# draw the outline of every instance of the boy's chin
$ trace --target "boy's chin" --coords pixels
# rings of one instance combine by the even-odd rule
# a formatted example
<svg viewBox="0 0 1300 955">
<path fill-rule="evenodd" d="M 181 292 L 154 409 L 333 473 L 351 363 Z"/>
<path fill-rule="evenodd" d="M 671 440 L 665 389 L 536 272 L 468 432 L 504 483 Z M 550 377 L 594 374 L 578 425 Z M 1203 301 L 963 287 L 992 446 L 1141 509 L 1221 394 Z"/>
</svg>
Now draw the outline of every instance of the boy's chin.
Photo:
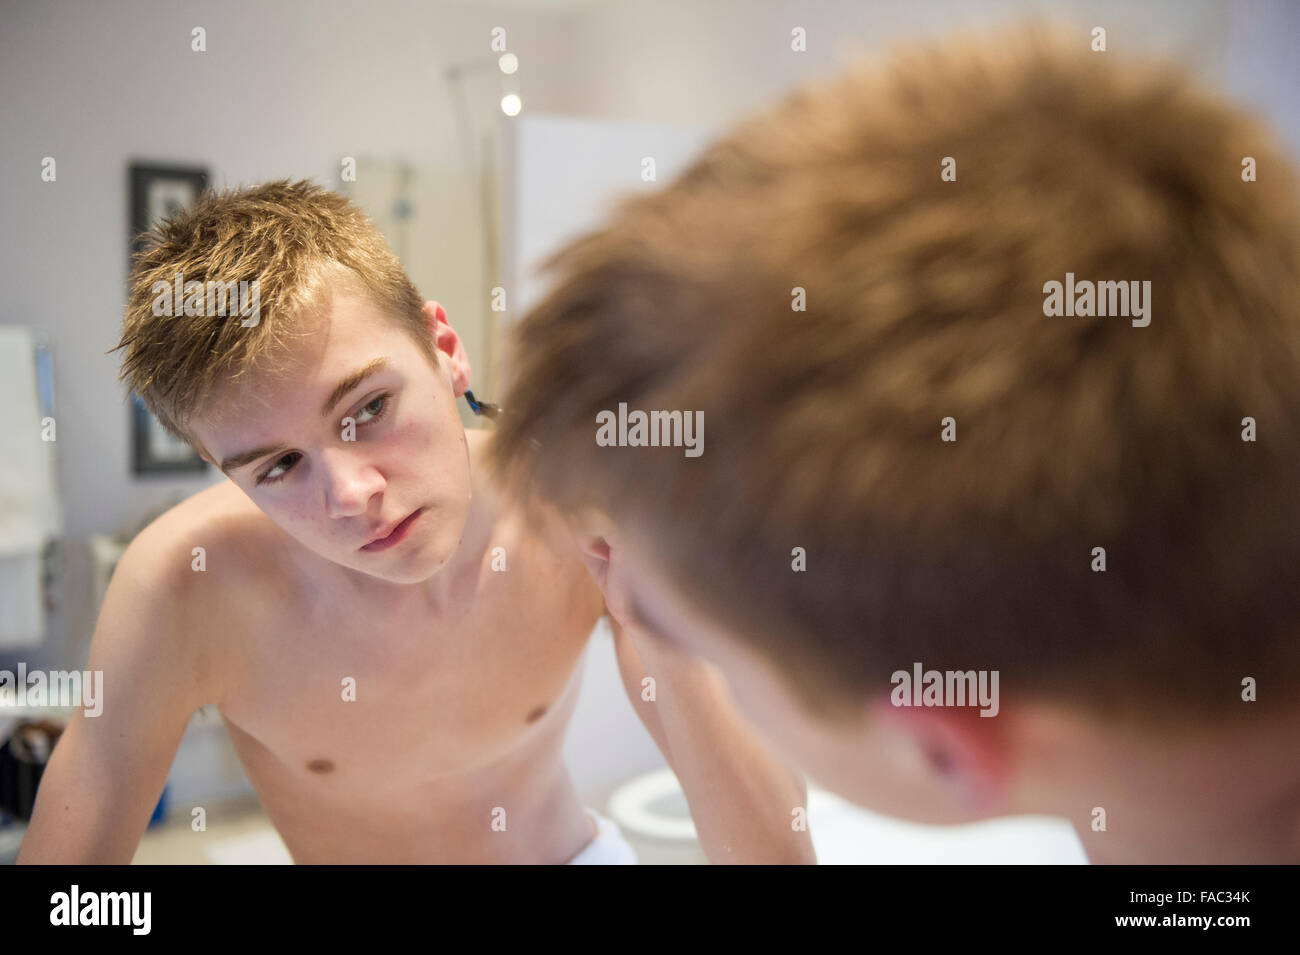
<svg viewBox="0 0 1300 955">
<path fill-rule="evenodd" d="M 430 542 L 415 552 L 392 555 L 387 558 L 364 560 L 351 566 L 375 578 L 394 584 L 416 584 L 426 581 L 435 576 L 447 566 L 455 551 L 455 547 L 442 547 Z"/>
<path fill-rule="evenodd" d="M 446 567 L 448 560 L 427 560 L 405 562 L 391 568 L 369 569 L 367 573 L 393 584 L 404 585 L 409 585 L 422 583 L 434 577 Z"/>
</svg>

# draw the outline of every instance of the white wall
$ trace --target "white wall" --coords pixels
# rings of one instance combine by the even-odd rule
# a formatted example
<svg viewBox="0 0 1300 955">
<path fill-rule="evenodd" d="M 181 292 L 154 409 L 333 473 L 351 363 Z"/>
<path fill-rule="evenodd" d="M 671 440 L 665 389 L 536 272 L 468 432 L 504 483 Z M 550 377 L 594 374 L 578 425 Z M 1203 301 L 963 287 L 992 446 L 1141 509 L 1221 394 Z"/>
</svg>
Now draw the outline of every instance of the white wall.
<svg viewBox="0 0 1300 955">
<path fill-rule="evenodd" d="M 1105 26 L 1111 50 L 1165 50 L 1190 60 L 1213 77 L 1222 75 L 1228 10 L 1223 0 L 1157 0 L 1153 2 L 1062 0 L 761 0 L 664 0 L 654 3 L 612 3 L 596 7 L 575 20 L 570 42 L 580 52 L 583 71 L 594 79 L 578 87 L 582 115 L 721 127 L 789 92 L 797 83 L 833 72 L 846 56 L 856 52 L 882 54 L 898 40 L 943 36 L 963 29 L 983 30 L 1027 16 L 1038 16 L 1084 27 Z M 790 49 L 791 30 L 798 25 L 807 31 L 808 50 L 800 54 Z"/>
</svg>

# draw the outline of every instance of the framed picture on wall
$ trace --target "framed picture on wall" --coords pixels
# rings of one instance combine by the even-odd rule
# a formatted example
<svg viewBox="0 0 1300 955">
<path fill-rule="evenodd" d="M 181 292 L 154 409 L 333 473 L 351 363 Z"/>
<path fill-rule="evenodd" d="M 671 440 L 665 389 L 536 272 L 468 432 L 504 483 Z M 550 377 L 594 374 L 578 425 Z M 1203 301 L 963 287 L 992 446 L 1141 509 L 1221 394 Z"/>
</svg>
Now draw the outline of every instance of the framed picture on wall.
<svg viewBox="0 0 1300 955">
<path fill-rule="evenodd" d="M 162 220 L 193 205 L 210 181 L 206 168 L 130 163 L 129 168 L 130 221 L 131 230 L 130 253 L 132 257 L 143 248 L 142 234 Z"/>
<path fill-rule="evenodd" d="M 132 393 L 130 397 L 132 413 L 132 452 L 133 474 L 175 474 L 179 472 L 205 472 L 209 466 L 189 445 L 166 430 L 154 415 L 150 413 L 138 395 Z"/>
<path fill-rule="evenodd" d="M 144 248 L 143 234 L 160 221 L 192 206 L 208 185 L 209 177 L 206 168 L 134 163 L 129 164 L 129 199 L 130 207 L 129 268 L 137 253 Z M 199 473 L 207 470 L 208 464 L 187 444 L 170 434 L 148 410 L 138 396 L 131 393 L 132 472 L 137 475 Z"/>
</svg>

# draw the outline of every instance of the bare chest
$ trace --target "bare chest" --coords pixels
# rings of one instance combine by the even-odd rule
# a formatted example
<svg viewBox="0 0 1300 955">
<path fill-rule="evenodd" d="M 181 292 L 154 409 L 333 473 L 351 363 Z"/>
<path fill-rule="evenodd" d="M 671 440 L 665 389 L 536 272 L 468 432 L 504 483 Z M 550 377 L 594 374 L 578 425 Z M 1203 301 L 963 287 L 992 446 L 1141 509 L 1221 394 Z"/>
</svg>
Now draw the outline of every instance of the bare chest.
<svg viewBox="0 0 1300 955">
<path fill-rule="evenodd" d="M 558 743 L 576 700 L 583 652 L 599 611 L 568 576 L 519 573 L 482 577 L 472 601 L 456 614 L 435 616 L 428 612 L 361 613 L 341 603 L 278 609 L 253 633 L 243 635 L 244 659 L 221 707 L 244 762 L 256 784 L 346 791 L 409 790 L 469 777 L 496 765 L 527 758 L 527 751 Z"/>
</svg>

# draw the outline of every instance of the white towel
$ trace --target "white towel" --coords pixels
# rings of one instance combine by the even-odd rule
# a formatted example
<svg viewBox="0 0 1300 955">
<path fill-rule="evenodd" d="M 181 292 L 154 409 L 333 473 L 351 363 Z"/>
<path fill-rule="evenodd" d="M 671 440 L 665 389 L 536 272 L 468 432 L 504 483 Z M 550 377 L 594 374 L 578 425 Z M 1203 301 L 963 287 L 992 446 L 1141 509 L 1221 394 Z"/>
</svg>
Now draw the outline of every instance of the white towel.
<svg viewBox="0 0 1300 955">
<path fill-rule="evenodd" d="M 33 336 L 28 329 L 17 326 L 0 326 L 0 407 L 5 409 L 6 426 L 0 429 L 0 648 L 38 645 L 44 637 L 43 599 L 41 589 L 41 558 L 46 542 L 60 533 L 61 520 L 53 470 L 53 445 L 42 439 L 42 421 L 38 403 Z"/>
</svg>

